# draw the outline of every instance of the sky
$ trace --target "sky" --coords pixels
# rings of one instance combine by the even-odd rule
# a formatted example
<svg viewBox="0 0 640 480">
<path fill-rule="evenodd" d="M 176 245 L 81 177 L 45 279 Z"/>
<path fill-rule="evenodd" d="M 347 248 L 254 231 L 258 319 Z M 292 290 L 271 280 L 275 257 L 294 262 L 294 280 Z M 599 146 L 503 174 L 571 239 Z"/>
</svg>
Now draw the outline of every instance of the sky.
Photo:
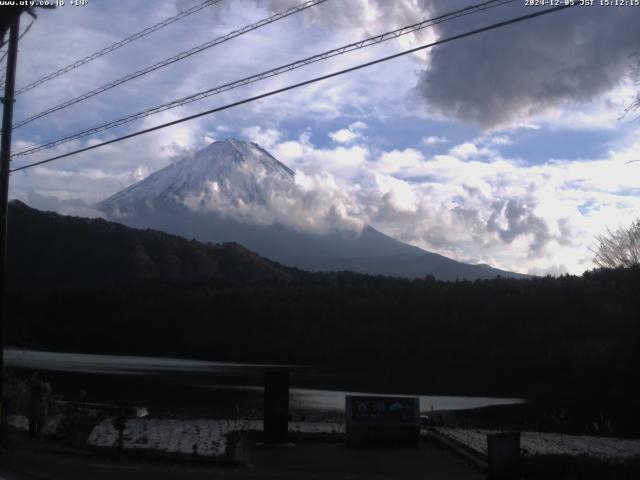
<svg viewBox="0 0 640 480">
<path fill-rule="evenodd" d="M 533 274 L 579 274 L 592 267 L 594 236 L 630 223 L 640 215 L 640 159 L 640 125 L 637 112 L 624 112 L 638 97 L 638 67 L 640 59 L 640 7 L 577 7 L 407 55 L 384 63 L 11 175 L 11 195 L 37 208 L 84 216 L 101 215 L 92 205 L 214 141 L 232 137 L 256 142 L 293 170 L 302 189 L 323 191 L 330 208 L 410 244 L 462 261 Z M 473 4 L 481 0 L 331 0 L 258 29 L 14 130 L 14 151 L 57 138 L 112 119 Z M 301 0 L 224 0 L 16 97 L 14 119 L 18 121 L 125 75 L 298 4 Z M 67 5 L 38 13 L 38 18 L 20 42 L 16 86 L 20 87 L 194 5 L 196 0 L 137 1 L 91 0 L 84 6 Z M 12 166 L 16 167 L 219 106 L 540 9 L 515 1 L 358 51 L 336 57 L 171 110 L 27 157 L 15 157 Z M 313 216 L 321 213 L 299 209 L 296 214 Z M 22 28 L 32 21 L 24 14 Z"/>
</svg>

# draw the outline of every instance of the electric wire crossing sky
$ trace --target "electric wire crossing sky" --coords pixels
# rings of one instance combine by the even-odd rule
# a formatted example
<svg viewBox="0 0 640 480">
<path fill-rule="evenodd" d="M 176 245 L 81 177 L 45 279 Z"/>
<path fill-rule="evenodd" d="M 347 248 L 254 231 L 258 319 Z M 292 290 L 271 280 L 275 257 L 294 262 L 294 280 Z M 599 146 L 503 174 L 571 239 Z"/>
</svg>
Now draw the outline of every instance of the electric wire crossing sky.
<svg viewBox="0 0 640 480">
<path fill-rule="evenodd" d="M 28 155 L 50 148 L 139 119 L 229 90 L 292 70 L 306 65 L 367 47 L 447 21 L 491 8 L 514 2 L 516 0 L 490 0 L 392 31 L 316 55 L 239 80 L 216 87 L 109 122 L 78 133 L 54 140 L 38 146 L 30 147 L 14 154 L 13 157 Z M 16 172 L 74 155 L 200 117 L 221 111 L 330 78 L 338 76 L 442 44 L 538 17 L 561 11 L 576 5 L 565 5 L 539 11 L 446 38 L 392 55 L 282 88 L 183 118 L 50 158 L 20 166 L 9 171 Z M 230 35 L 237 36 L 255 29 L 303 10 L 323 3 L 328 0 L 311 0 L 267 18 L 207 43 L 116 81 L 72 100 L 77 103 L 108 89 L 138 76 L 146 74 L 165 65 L 185 58 L 207 45 L 212 46 L 227 40 Z M 58 106 L 40 113 L 14 125 L 16 128 L 71 104 L 66 102 Z"/>
</svg>

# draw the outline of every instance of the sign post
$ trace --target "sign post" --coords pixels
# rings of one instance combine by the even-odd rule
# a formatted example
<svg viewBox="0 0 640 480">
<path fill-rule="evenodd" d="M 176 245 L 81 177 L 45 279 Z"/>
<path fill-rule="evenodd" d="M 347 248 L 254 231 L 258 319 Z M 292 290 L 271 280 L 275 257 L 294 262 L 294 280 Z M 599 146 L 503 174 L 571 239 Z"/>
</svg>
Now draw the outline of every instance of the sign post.
<svg viewBox="0 0 640 480">
<path fill-rule="evenodd" d="M 273 445 L 286 444 L 288 431 L 289 409 L 289 372 L 265 372 L 264 402 L 264 443 Z"/>
<path fill-rule="evenodd" d="M 521 437 L 520 432 L 502 432 L 504 433 L 487 434 L 488 465 L 489 479 L 516 479 L 520 478 L 520 453 Z"/>
<path fill-rule="evenodd" d="M 9 176 L 11 149 L 11 140 L 14 96 L 19 24 L 19 12 L 12 12 L 15 16 L 10 25 L 4 95 L 2 99 L 3 106 L 2 127 L 2 137 L 0 143 L 0 428 L 4 429 L 2 403 L 4 399 L 4 390 L 3 386 L 4 380 L 4 340 L 6 301 L 5 294 L 6 284 L 7 215 L 8 211 Z"/>
</svg>

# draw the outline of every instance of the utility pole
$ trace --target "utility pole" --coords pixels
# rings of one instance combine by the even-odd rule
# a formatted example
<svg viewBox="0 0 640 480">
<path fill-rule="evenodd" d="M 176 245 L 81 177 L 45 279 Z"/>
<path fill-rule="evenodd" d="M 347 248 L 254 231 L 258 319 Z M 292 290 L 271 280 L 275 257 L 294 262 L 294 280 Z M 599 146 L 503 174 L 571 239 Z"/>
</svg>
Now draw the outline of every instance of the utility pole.
<svg viewBox="0 0 640 480">
<path fill-rule="evenodd" d="M 8 52 L 6 70 L 4 95 L 3 99 L 2 134 L 0 148 L 0 427 L 3 437 L 5 433 L 4 419 L 5 415 L 2 403 L 4 399 L 4 340 L 6 299 L 5 295 L 7 235 L 7 225 L 9 181 L 13 112 L 16 66 L 18 45 L 20 12 L 16 12 L 10 26 Z"/>
</svg>

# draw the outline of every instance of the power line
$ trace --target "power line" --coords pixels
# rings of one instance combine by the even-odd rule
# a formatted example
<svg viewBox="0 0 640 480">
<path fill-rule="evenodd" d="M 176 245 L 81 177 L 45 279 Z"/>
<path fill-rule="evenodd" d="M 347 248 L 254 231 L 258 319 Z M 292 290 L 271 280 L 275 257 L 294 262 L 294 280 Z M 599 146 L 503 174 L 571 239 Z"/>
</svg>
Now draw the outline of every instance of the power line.
<svg viewBox="0 0 640 480">
<path fill-rule="evenodd" d="M 497 23 L 440 40 L 355 66 L 281 88 L 192 115 L 103 142 L 22 166 L 11 170 L 10 173 L 16 172 L 51 162 L 94 149 L 158 130 L 197 118 L 215 113 L 301 87 L 378 64 L 413 53 L 474 35 L 545 15 L 556 12 L 579 5 L 575 4 L 564 5 L 536 12 Z"/>
<path fill-rule="evenodd" d="M 28 85 L 17 90 L 15 94 L 18 95 L 34 88 L 48 81 L 58 77 L 64 74 L 96 59 L 158 30 L 201 10 L 211 5 L 216 4 L 223 0 L 207 0 L 203 2 L 179 13 L 143 30 L 121 40 L 73 63 L 41 78 Z"/>
<path fill-rule="evenodd" d="M 15 129 L 25 125 L 33 121 L 109 90 L 126 82 L 150 73 L 154 71 L 182 60 L 198 53 L 262 27 L 325 2 L 328 0 L 309 0 L 299 5 L 288 9 L 254 23 L 233 31 L 225 35 L 182 52 L 143 69 L 127 75 L 95 89 L 73 98 L 53 107 L 31 116 L 17 123 L 12 127 Z"/>
<path fill-rule="evenodd" d="M 323 60 L 381 43 L 447 21 L 484 10 L 516 1 L 517 0 L 490 0 L 478 5 L 474 5 L 389 32 L 315 55 L 229 83 L 225 84 L 123 117 L 41 145 L 27 148 L 15 153 L 14 157 L 28 155 L 97 133 L 108 130 L 157 113 L 190 103 L 293 70 Z"/>
<path fill-rule="evenodd" d="M 29 155 L 77 139 L 122 125 L 151 115 L 196 101 L 268 78 L 323 60 L 400 37 L 440 23 L 501 5 L 514 2 L 516 0 L 490 0 L 478 5 L 474 5 L 408 26 L 319 54 L 226 84 L 219 86 L 179 99 L 111 121 L 39 146 L 28 147 L 14 154 L 14 156 Z"/>
<path fill-rule="evenodd" d="M 19 36 L 18 40 L 21 40 L 26 34 L 32 26 L 33 25 L 35 20 L 32 20 L 28 26 L 25 29 Z"/>
</svg>

